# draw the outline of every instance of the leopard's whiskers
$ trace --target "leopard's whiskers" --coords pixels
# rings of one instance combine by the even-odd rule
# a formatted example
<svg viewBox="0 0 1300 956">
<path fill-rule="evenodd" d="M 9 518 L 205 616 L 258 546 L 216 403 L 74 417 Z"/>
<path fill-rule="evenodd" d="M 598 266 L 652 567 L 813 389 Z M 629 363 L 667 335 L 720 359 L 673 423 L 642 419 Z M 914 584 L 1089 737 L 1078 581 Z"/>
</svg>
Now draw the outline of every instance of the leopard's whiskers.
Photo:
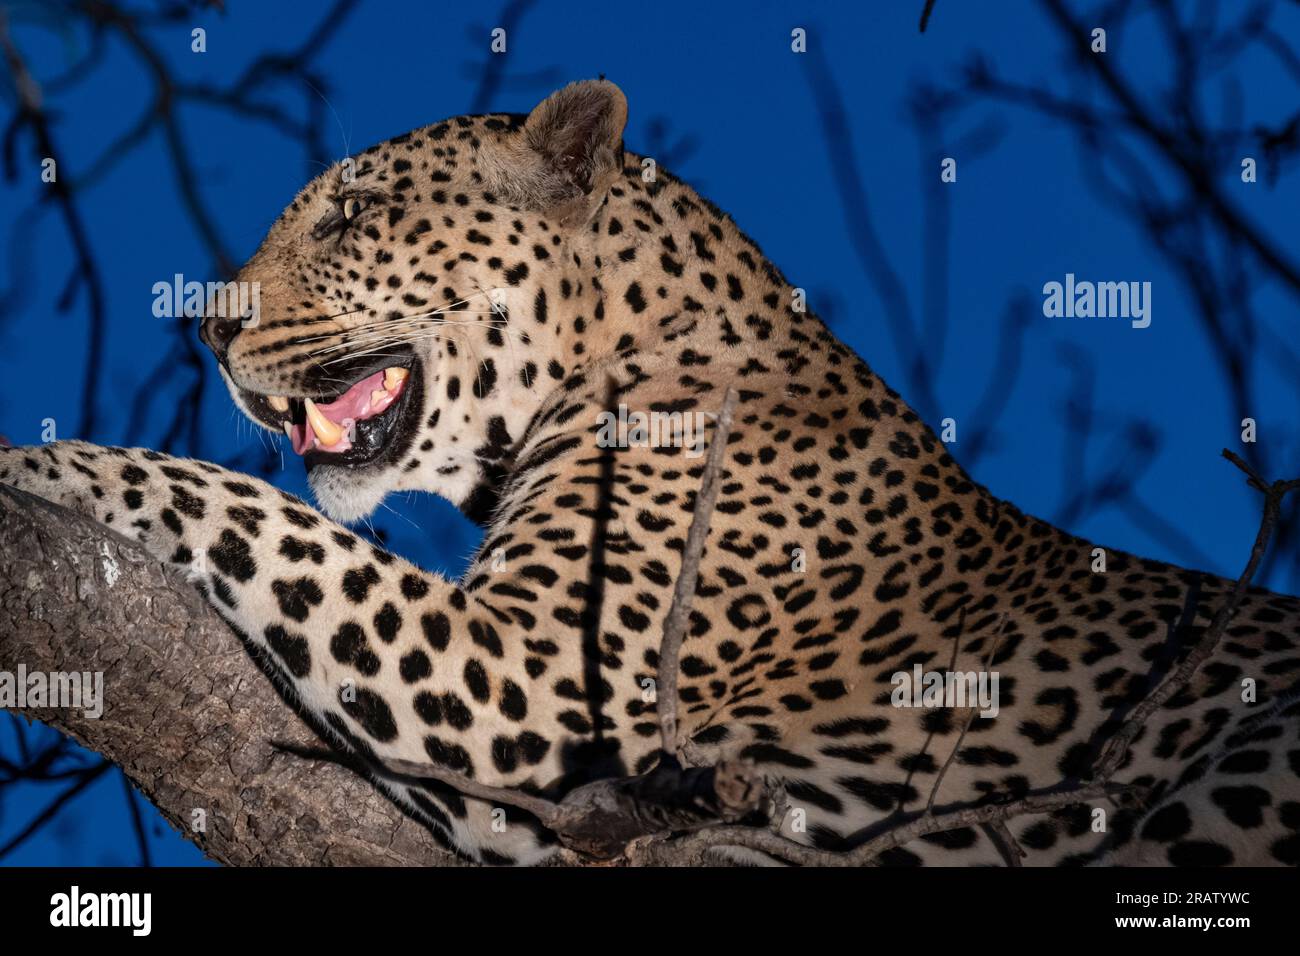
<svg viewBox="0 0 1300 956">
<path fill-rule="evenodd" d="M 480 292 L 437 309 L 414 313 L 396 318 L 377 319 L 363 324 L 351 329 L 341 329 L 337 331 L 315 336 L 303 336 L 293 339 L 293 344 L 301 345 L 347 335 L 362 333 L 387 328 L 399 327 L 404 323 L 420 322 L 431 317 L 446 313 L 459 311 L 459 307 L 467 304 L 484 293 Z M 335 318 L 358 311 L 359 308 L 331 317 Z"/>
</svg>

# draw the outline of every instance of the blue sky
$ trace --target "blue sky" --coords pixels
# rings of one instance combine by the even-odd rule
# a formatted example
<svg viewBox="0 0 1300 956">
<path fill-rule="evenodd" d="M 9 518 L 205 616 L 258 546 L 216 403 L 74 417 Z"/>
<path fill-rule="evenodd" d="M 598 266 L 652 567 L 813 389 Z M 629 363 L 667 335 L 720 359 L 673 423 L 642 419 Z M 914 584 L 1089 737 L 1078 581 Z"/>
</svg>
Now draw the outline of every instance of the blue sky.
<svg viewBox="0 0 1300 956">
<path fill-rule="evenodd" d="M 325 161 L 472 107 L 524 113 L 558 84 L 604 73 L 629 97 L 628 147 L 653 156 L 732 215 L 844 339 L 909 400 L 908 375 L 885 316 L 897 309 L 865 272 L 844 177 L 857 178 L 879 244 L 919 329 L 919 347 L 936 371 L 930 421 L 957 420 L 956 457 L 964 461 L 989 384 L 1005 390 L 986 452 L 969 466 L 976 479 L 1023 508 L 1104 545 L 1236 577 L 1253 537 L 1259 502 L 1218 454 L 1222 446 L 1242 450 L 1238 417 L 1185 283 L 1124 210 L 1099 201 L 1089 179 L 1089 158 L 1071 130 L 1032 111 L 977 100 L 950 118 L 940 152 L 922 145 L 906 108 L 918 85 L 960 87 L 976 53 L 1003 78 L 1066 97 L 1084 89 L 1080 72 L 1035 2 L 938 2 L 927 34 L 916 31 L 921 2 L 686 4 L 536 3 L 504 22 L 496 5 L 371 2 L 356 8 L 311 62 L 323 91 L 283 86 L 267 98 L 293 117 L 324 116 L 324 155 L 314 157 L 271 126 L 196 103 L 180 109 L 180 141 L 193 162 L 199 199 L 233 258 L 247 258 L 280 210 Z M 0 183 L 0 430 L 18 445 L 39 442 L 44 419 L 54 419 L 59 437 L 160 445 L 192 376 L 187 369 L 149 381 L 175 342 L 168 324 L 152 316 L 152 285 L 174 275 L 212 279 L 212 260 L 186 212 L 163 138 L 155 129 L 76 198 L 105 281 L 108 342 L 89 356 L 85 294 L 58 309 L 74 253 L 53 211 L 14 227 L 43 190 L 30 140 L 19 140 L 14 176 Z M 179 83 L 225 86 L 262 52 L 294 50 L 323 16 L 327 4 L 228 0 L 228 13 L 198 12 L 187 22 L 144 31 Z M 153 86 L 136 55 L 117 37 L 84 80 L 46 92 L 64 175 L 75 182 L 146 109 Z M 129 862 L 135 858 L 120 779 L 107 776 L 4 863 Z M 1278 58 L 1258 53 L 1232 61 L 1206 86 L 1198 107 L 1245 130 L 1293 115 L 1297 82 Z M 1247 367 L 1251 411 L 1277 477 L 1300 475 L 1300 433 L 1294 353 L 1261 345 Z M 478 533 L 438 499 L 394 498 L 374 522 L 394 549 L 429 568 L 457 574 Z M 242 422 L 210 367 L 201 405 L 199 455 L 220 462 L 267 462 L 277 485 L 303 493 L 302 465 Z M 1047 318 L 1041 313 L 1042 286 L 1070 274 L 1089 280 L 1151 282 L 1152 324 L 1141 331 L 1120 320 Z M 1294 175 L 1245 185 L 1231 154 L 1214 181 L 1238 211 L 1291 259 L 1299 259 L 1300 198 Z M 39 83 L 55 78 L 87 50 L 87 31 L 34 2 L 9 3 L 12 33 Z M 1108 61 L 1167 118 L 1170 56 L 1153 18 L 1142 15 L 1109 36 Z M 1252 271 L 1242 296 L 1262 342 L 1294 340 L 1295 294 Z M 1062 416 L 1075 372 L 1093 369 L 1096 428 L 1081 460 Z M 1080 479 L 1111 472 L 1141 506 L 1066 505 Z M 31 786 L 0 798 L 0 846 L 56 792 Z M 1119 438 L 1138 420 L 1159 434 L 1150 466 L 1131 475 Z M 89 360 L 101 370 L 95 433 L 77 434 L 84 368 Z M 480 89 L 492 29 L 509 22 L 503 80 L 485 95 Z M 199 855 L 159 821 L 150 840 L 158 862 L 195 863 Z M 1177 190 L 1177 173 L 1140 144 L 1132 152 L 1155 190 Z M 927 215 L 940 189 L 950 223 L 946 262 L 927 238 Z M 1017 364 L 999 348 L 1003 319 L 1010 301 L 1023 335 Z M 131 403 L 144 389 L 156 390 L 144 427 L 128 435 Z M 1281 35 L 1300 36 L 1300 7 L 1282 4 L 1274 24 Z M 1277 565 L 1266 583 L 1294 593 L 1300 586 L 1291 569 Z M 940 182 L 939 158 L 957 159 L 957 182 Z M 936 275 L 946 276 L 946 313 L 935 309 Z M 791 30 L 807 30 L 807 53 L 791 52 Z M 206 29 L 207 52 L 190 52 L 194 26 Z M 828 150 L 827 128 L 843 129 L 837 161 Z M 0 756 L 13 753 L 10 728 L 0 725 Z M 1121 129 L 1102 129 L 1103 145 L 1124 139 Z"/>
</svg>

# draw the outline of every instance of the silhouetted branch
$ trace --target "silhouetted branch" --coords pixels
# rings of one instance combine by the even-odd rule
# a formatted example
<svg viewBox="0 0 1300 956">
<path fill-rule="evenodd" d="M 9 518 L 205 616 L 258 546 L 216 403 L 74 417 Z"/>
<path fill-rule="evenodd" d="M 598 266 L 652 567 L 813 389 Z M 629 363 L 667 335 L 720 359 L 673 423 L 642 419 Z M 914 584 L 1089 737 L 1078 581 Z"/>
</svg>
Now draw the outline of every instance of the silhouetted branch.
<svg viewBox="0 0 1300 956">
<path fill-rule="evenodd" d="M 1279 118 L 1243 125 L 1236 96 L 1224 96 L 1225 108 L 1213 122 L 1202 108 L 1212 81 L 1234 91 L 1243 83 L 1223 72 L 1252 50 L 1268 50 L 1300 85 L 1300 62 L 1272 26 L 1277 3 L 1252 2 L 1234 20 L 1223 14 L 1225 5 L 1208 2 L 1191 7 L 1157 0 L 1107 3 L 1084 13 L 1062 0 L 1040 0 L 1046 15 L 1070 51 L 1078 80 L 1063 94 L 1039 80 L 999 77 L 988 63 L 975 57 L 967 65 L 961 87 L 934 97 L 951 111 L 979 101 L 1021 107 L 1075 132 L 1080 146 L 1076 152 L 1087 187 L 1119 215 L 1133 222 L 1174 271 L 1207 338 L 1226 387 L 1232 421 L 1258 417 L 1254 366 L 1262 359 L 1286 367 L 1287 355 L 1262 343 L 1283 339 L 1252 301 L 1257 291 L 1274 282 L 1292 298 L 1300 294 L 1300 267 L 1285 246 L 1246 216 L 1231 199 L 1223 173 L 1246 155 L 1255 156 L 1263 182 L 1275 183 L 1288 163 L 1300 156 L 1300 114 L 1292 108 Z M 1068 502 L 1055 519 L 1063 524 L 1089 506 L 1108 500 L 1136 525 L 1189 562 L 1211 563 L 1175 522 L 1160 515 L 1134 494 L 1134 480 L 1074 481 L 1086 472 L 1077 467 L 1064 470 L 1061 485 Z M 1144 77 L 1141 90 L 1123 74 L 1123 59 L 1090 50 L 1090 28 L 1104 25 L 1114 45 L 1128 19 L 1149 12 L 1172 60 L 1164 86 Z M 1294 548 L 1294 522 L 1278 522 L 1277 543 L 1261 570 L 1285 561 L 1292 576 L 1300 569 L 1300 549 Z M 1269 471 L 1284 445 L 1276 440 L 1247 446 L 1258 468 Z M 1151 425 L 1132 419 L 1125 430 L 1155 432 Z M 1066 422 L 1079 442 L 1086 441 L 1077 418 Z"/>
<path fill-rule="evenodd" d="M 1227 598 L 1192 650 L 1172 674 L 1136 706 L 1123 727 L 1110 739 L 1094 772 L 1094 778 L 1107 783 L 1124 762 L 1131 744 L 1152 714 L 1167 703 L 1176 693 L 1187 686 L 1198 669 L 1214 652 L 1237 610 L 1266 551 L 1286 495 L 1300 488 L 1300 478 L 1266 483 L 1242 458 L 1225 448 L 1221 454 L 1248 475 L 1250 486 L 1264 494 L 1264 502 L 1260 524 L 1246 565 Z"/>
<path fill-rule="evenodd" d="M 935 5 L 936 0 L 925 0 L 925 4 L 920 17 L 919 26 L 919 32 L 924 33 L 926 30 Z"/>
<path fill-rule="evenodd" d="M 1043 5 L 1068 39 L 1081 65 L 1097 74 L 1113 97 L 1123 108 L 1128 121 L 1181 172 L 1189 189 L 1206 203 L 1225 231 L 1243 241 L 1269 270 L 1291 287 L 1293 294 L 1300 296 L 1300 269 L 1251 223 L 1222 193 L 1213 174 L 1173 133 L 1161 124 L 1145 109 L 1135 92 L 1121 78 L 1107 57 L 1092 55 L 1088 47 L 1088 33 L 1073 17 L 1062 0 L 1042 0 Z M 1184 77 L 1184 103 L 1194 98 L 1187 95 L 1192 79 Z M 1181 33 L 1170 31 L 1178 47 L 1182 47 Z"/>
<path fill-rule="evenodd" d="M 808 57 L 805 62 L 815 105 L 819 112 L 835 185 L 839 195 L 854 253 L 881 301 L 882 311 L 904 369 L 909 402 L 923 418 L 932 422 L 939 405 L 934 392 L 934 378 L 928 357 L 921 343 L 905 287 L 893 265 L 871 217 L 866 189 L 861 177 L 841 93 L 834 77 L 821 57 Z"/>
<path fill-rule="evenodd" d="M 490 26 L 472 37 L 473 42 L 482 43 L 484 49 L 489 51 L 481 63 L 474 66 L 480 81 L 472 100 L 472 113 L 485 113 L 490 110 L 505 79 L 509 44 L 515 35 L 517 26 L 529 9 L 534 6 L 535 0 L 509 0 Z M 499 28 L 506 30 L 507 53 L 490 53 L 490 29 Z"/>
<path fill-rule="evenodd" d="M 80 392 L 80 412 L 75 434 L 92 439 L 101 430 L 103 402 L 100 392 L 109 322 L 108 307 L 91 231 L 78 208 L 84 196 L 160 131 L 166 158 L 174 173 L 185 214 L 207 250 L 221 279 L 234 272 L 236 256 L 228 248 L 207 200 L 183 124 L 182 108 L 190 104 L 218 108 L 253 122 L 267 123 L 303 145 L 313 160 L 321 160 L 322 113 L 301 121 L 271 98 L 280 88 L 301 89 L 312 104 L 322 99 L 325 82 L 311 72 L 310 64 L 356 7 L 356 0 L 335 0 L 301 41 L 285 52 L 264 52 L 227 85 L 180 80 L 149 34 L 151 30 L 190 22 L 195 9 L 182 4 L 160 4 L 151 9 L 133 9 L 103 0 L 51 0 L 51 14 L 70 29 L 83 28 L 89 40 L 86 50 L 70 65 L 42 84 L 33 76 L 6 23 L 0 18 L 0 48 L 17 97 L 2 140 L 5 176 L 16 180 L 21 137 L 29 137 L 36 160 L 55 159 L 57 178 L 43 185 L 40 198 L 15 218 L 10 245 L 10 274 L 23 279 L 10 283 L 0 307 L 10 315 L 30 288 L 32 238 L 44 209 L 57 209 L 73 248 L 73 267 L 57 298 L 57 310 L 66 313 L 83 293 L 87 304 L 87 363 Z M 171 348 L 128 401 L 130 413 L 126 428 L 130 441 L 185 455 L 202 455 L 201 400 L 208 374 L 192 321 L 180 316 L 170 323 Z M 81 163 L 70 163 L 56 146 L 60 117 L 48 98 L 71 93 L 89 82 L 111 43 L 122 42 L 150 80 L 145 102 L 129 122 L 105 147 Z M 68 751 L 61 739 L 43 744 L 26 765 L 37 768 Z M 159 438 L 146 439 L 146 422 L 160 403 L 169 403 L 170 411 Z M 43 779 L 14 766 L 0 766 L 0 786 Z M 148 853 L 137 804 L 130 800 L 128 807 L 143 861 Z M 241 457 L 242 470 L 267 474 L 266 455 L 259 460 Z M 26 732 L 15 727 L 18 751 L 29 750 Z M 32 834 L 53 817 L 41 814 L 31 830 Z"/>
<path fill-rule="evenodd" d="M 75 254 L 74 277 L 86 291 L 88 302 L 88 349 L 82 389 L 79 434 L 90 435 L 96 429 L 101 361 L 106 321 L 106 311 L 102 281 L 83 219 L 73 198 L 60 151 L 55 147 L 49 118 L 43 107 L 40 89 L 9 33 L 6 12 L 0 9 L 0 42 L 9 72 L 18 95 L 18 111 L 6 134 L 6 154 L 12 149 L 11 143 L 22 129 L 31 133 L 37 165 L 48 159 L 54 161 L 55 178 L 47 185 L 60 211 Z"/>
</svg>

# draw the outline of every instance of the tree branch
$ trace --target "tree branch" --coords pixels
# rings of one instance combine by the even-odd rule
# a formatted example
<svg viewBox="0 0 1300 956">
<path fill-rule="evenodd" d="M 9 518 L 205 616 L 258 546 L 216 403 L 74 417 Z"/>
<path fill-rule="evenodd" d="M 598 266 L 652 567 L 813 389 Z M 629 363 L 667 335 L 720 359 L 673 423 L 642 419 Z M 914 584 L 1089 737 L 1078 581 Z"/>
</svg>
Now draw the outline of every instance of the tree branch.
<svg viewBox="0 0 1300 956">
<path fill-rule="evenodd" d="M 406 816 L 359 774 L 335 762 L 307 761 L 284 752 L 319 744 L 312 733 L 285 704 L 228 627 L 180 575 L 165 568 L 124 537 L 69 510 L 8 487 L 0 486 L 0 670 L 104 672 L 104 708 L 99 720 L 72 709 L 25 711 L 117 763 L 172 824 L 186 832 L 210 858 L 229 865 L 456 865 L 460 859 L 438 847 L 428 829 Z M 192 825 L 201 809 L 206 832 L 194 832 Z"/>
</svg>

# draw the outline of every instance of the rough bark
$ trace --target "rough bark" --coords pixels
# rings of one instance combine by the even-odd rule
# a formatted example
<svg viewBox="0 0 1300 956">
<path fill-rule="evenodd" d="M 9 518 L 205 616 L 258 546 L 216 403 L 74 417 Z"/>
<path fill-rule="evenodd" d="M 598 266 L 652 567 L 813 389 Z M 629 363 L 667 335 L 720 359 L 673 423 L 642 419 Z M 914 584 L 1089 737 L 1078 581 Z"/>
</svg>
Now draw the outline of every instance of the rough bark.
<svg viewBox="0 0 1300 956">
<path fill-rule="evenodd" d="M 72 709 L 25 711 L 116 763 L 167 818 L 214 860 L 231 865 L 456 865 L 460 860 L 438 847 L 428 830 L 404 815 L 359 774 L 339 763 L 305 758 L 283 748 L 321 749 L 320 740 L 281 698 L 236 635 L 189 584 L 124 537 L 66 509 L 0 485 L 0 671 L 104 671 L 104 714 L 93 720 Z M 191 831 L 195 809 L 206 810 L 206 833 Z"/>
</svg>

